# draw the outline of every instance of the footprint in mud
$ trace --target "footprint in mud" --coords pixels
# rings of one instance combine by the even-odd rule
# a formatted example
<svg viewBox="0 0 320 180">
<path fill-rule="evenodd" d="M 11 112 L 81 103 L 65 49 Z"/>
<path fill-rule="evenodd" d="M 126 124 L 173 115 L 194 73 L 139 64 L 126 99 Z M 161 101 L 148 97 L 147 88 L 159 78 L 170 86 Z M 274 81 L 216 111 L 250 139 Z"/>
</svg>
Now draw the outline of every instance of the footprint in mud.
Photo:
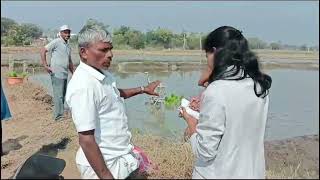
<svg viewBox="0 0 320 180">
<path fill-rule="evenodd" d="M 1 156 L 6 155 L 11 151 L 13 150 L 17 150 L 23 147 L 22 146 L 22 145 L 18 142 L 25 139 L 29 136 L 21 136 L 15 139 L 10 139 L 6 140 L 3 144 L 2 142 L 2 149 Z"/>
</svg>

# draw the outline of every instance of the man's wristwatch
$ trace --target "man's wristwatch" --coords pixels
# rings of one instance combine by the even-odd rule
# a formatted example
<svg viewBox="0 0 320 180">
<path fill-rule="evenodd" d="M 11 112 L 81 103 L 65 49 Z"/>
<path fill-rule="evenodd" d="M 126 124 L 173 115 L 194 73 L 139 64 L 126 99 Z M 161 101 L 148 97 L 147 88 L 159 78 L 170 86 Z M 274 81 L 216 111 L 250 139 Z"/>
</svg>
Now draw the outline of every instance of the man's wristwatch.
<svg viewBox="0 0 320 180">
<path fill-rule="evenodd" d="M 141 89 L 140 94 L 144 93 L 145 89 L 144 86 L 141 86 L 140 89 Z"/>
</svg>

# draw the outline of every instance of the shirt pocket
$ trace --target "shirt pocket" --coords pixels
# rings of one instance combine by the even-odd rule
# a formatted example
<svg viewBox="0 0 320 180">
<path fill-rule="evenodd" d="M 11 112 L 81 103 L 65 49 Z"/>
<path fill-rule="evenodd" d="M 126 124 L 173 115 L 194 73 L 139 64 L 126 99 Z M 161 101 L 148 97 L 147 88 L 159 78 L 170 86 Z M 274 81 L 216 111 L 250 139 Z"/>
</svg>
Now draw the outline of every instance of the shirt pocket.
<svg viewBox="0 0 320 180">
<path fill-rule="evenodd" d="M 110 88 L 111 90 L 110 95 L 112 99 L 113 105 L 113 107 L 118 110 L 120 114 L 125 114 L 125 111 L 124 98 L 121 97 L 120 94 L 119 90 L 116 87 L 112 86 Z"/>
<path fill-rule="evenodd" d="M 124 100 L 120 95 L 120 93 L 117 88 L 109 85 L 108 85 L 104 87 L 104 95 L 103 95 L 105 98 L 103 103 L 102 103 L 103 105 L 108 104 L 109 106 L 108 111 L 113 112 L 117 114 L 119 115 L 117 116 L 123 116 L 125 113 Z"/>
<path fill-rule="evenodd" d="M 115 96 L 117 100 L 118 101 L 123 104 L 124 103 L 124 99 L 125 98 L 121 97 L 119 90 L 114 86 L 112 86 L 114 93 Z"/>
</svg>

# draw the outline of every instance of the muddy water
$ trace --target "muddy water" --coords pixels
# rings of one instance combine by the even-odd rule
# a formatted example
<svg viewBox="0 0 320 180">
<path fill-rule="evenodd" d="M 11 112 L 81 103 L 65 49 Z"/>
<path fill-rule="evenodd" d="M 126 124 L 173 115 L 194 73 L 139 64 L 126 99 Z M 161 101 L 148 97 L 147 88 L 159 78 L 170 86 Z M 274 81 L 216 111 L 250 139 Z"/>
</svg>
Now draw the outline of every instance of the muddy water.
<svg viewBox="0 0 320 180">
<path fill-rule="evenodd" d="M 318 134 L 319 132 L 319 70 L 313 70 L 277 69 L 265 70 L 273 77 L 273 82 L 270 94 L 270 103 L 268 119 L 266 131 L 266 140 L 283 139 L 301 135 Z M 168 109 L 162 105 L 158 106 L 150 105 L 150 100 L 148 96 L 144 95 L 140 95 L 126 100 L 126 107 L 129 120 L 129 125 L 133 131 L 146 132 L 157 135 L 174 138 L 175 137 L 180 137 L 186 125 L 182 119 L 178 117 L 178 111 L 175 109 Z M 199 71 L 189 71 L 187 72 L 178 71 L 174 72 L 150 73 L 150 80 L 160 79 L 166 87 L 167 96 L 172 93 L 189 97 L 199 94 L 203 90 L 196 85 L 199 75 Z M 147 84 L 147 79 L 145 73 L 141 72 L 135 72 L 126 73 L 114 72 L 119 88 L 126 88 L 135 87 Z M 49 93 L 52 94 L 51 82 L 49 76 L 45 74 L 37 74 L 29 79 L 40 83 L 48 89 Z"/>
</svg>

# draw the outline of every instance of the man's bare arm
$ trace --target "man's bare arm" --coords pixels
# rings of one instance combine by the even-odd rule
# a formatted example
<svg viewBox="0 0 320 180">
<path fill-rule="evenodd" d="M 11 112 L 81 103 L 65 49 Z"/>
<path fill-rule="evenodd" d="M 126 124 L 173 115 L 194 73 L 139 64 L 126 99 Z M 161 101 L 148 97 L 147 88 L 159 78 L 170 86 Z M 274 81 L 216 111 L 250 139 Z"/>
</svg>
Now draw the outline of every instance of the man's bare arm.
<svg viewBox="0 0 320 180">
<path fill-rule="evenodd" d="M 160 82 L 161 81 L 155 81 L 151 83 L 145 87 L 144 86 L 142 90 L 141 87 L 128 89 L 118 89 L 120 93 L 120 96 L 126 99 L 127 98 L 134 96 L 138 94 L 147 93 L 145 94 L 159 96 L 159 94 L 155 92 L 156 87 L 159 86 Z"/>
<path fill-rule="evenodd" d="M 123 89 L 118 89 L 120 93 L 120 96 L 124 98 L 125 99 L 126 99 L 133 96 L 144 93 L 144 90 L 141 89 L 141 87 L 136 87 L 138 88 Z"/>
<path fill-rule="evenodd" d="M 41 62 L 48 73 L 52 73 L 52 71 L 50 67 L 48 65 L 46 58 L 46 54 L 48 51 L 44 46 L 42 49 L 41 47 L 40 54 L 41 58 Z"/>
<path fill-rule="evenodd" d="M 104 159 L 100 150 L 95 140 L 94 134 L 94 130 L 90 130 L 90 131 L 79 132 L 79 143 L 89 163 L 97 175 L 100 179 L 113 179 L 113 177 L 106 165 Z"/>
<path fill-rule="evenodd" d="M 75 69 L 74 65 L 70 56 L 69 61 L 69 69 L 72 74 L 74 73 Z"/>
</svg>

